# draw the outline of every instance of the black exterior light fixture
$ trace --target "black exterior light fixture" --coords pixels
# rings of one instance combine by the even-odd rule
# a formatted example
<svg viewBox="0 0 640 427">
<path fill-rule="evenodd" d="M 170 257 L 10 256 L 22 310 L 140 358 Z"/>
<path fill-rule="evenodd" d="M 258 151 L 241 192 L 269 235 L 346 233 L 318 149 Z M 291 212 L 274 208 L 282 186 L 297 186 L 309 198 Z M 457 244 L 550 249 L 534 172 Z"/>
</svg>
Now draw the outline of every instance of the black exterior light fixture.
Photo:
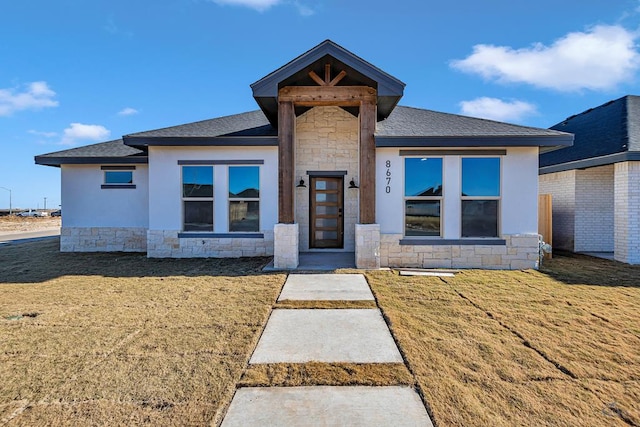
<svg viewBox="0 0 640 427">
<path fill-rule="evenodd" d="M 298 188 L 306 188 L 306 186 L 304 180 L 305 179 L 300 179 L 299 184 L 295 187 Z"/>
<path fill-rule="evenodd" d="M 355 180 L 353 177 L 349 183 L 349 189 L 357 189 L 359 188 L 357 184 L 356 185 Z"/>
</svg>

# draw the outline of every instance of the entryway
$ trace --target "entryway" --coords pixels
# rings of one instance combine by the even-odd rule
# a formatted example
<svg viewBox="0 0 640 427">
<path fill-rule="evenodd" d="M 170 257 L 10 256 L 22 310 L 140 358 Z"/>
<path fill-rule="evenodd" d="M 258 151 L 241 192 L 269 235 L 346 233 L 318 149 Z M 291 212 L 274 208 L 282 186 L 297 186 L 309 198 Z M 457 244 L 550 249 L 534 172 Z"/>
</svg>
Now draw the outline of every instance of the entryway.
<svg viewBox="0 0 640 427">
<path fill-rule="evenodd" d="M 344 245 L 344 217 L 343 213 L 344 207 L 344 177 L 335 177 L 311 176 L 310 181 L 310 248 L 322 248 L 341 249 Z"/>
</svg>

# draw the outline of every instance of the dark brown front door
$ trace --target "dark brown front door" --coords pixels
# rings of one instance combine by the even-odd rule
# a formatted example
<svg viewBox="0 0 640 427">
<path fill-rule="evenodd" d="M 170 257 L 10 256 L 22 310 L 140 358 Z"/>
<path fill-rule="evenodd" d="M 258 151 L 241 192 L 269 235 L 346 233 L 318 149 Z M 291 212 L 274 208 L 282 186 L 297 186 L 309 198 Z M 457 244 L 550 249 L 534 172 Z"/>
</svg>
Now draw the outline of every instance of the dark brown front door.
<svg viewBox="0 0 640 427">
<path fill-rule="evenodd" d="M 310 248 L 343 248 L 343 230 L 344 226 L 343 215 L 343 177 L 310 177 Z"/>
</svg>

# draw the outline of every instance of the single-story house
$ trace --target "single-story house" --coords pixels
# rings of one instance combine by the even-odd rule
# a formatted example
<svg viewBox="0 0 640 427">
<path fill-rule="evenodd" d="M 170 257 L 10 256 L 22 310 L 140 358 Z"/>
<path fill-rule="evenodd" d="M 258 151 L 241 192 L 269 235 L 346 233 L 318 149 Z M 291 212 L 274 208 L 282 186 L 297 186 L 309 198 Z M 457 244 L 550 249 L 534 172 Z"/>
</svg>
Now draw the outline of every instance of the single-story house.
<svg viewBox="0 0 640 427">
<path fill-rule="evenodd" d="M 541 154 L 540 158 L 539 181 L 540 193 L 552 194 L 553 206 L 553 247 L 578 252 L 611 252 L 616 260 L 632 264 L 640 264 L 640 96 L 625 96 L 566 119 L 550 129 L 573 133 L 576 141 L 572 147 Z"/>
<path fill-rule="evenodd" d="M 460 116 L 398 105 L 406 84 L 331 41 L 327 40 L 250 85 L 260 110 L 128 135 L 118 140 L 37 156 L 36 164 L 61 167 L 63 217 L 61 251 L 145 251 L 149 257 L 229 257 L 273 255 L 275 268 L 295 268 L 300 252 L 342 251 L 355 256 L 356 265 L 363 269 L 384 266 L 518 269 L 536 267 L 538 258 L 537 209 L 538 152 L 571 145 L 573 137 L 567 133 Z"/>
</svg>

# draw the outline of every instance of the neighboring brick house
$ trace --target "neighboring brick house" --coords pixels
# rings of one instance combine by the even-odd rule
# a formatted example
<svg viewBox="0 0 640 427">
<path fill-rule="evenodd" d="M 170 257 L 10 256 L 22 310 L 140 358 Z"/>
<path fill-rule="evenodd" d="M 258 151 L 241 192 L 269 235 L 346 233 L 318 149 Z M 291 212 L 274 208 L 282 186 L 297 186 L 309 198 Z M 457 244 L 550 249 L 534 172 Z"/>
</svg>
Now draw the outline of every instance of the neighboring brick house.
<svg viewBox="0 0 640 427">
<path fill-rule="evenodd" d="M 537 215 L 537 176 L 539 152 L 572 144 L 573 137 L 565 132 L 520 126 L 397 105 L 404 92 L 405 84 L 328 39 L 250 86 L 260 110 L 129 135 L 118 140 L 37 156 L 36 163 L 61 168 L 63 217 L 61 251 L 146 251 L 149 257 L 228 257 L 274 255 L 275 268 L 296 268 L 300 252 L 340 251 L 355 258 L 357 267 L 479 267 L 513 269 L 537 267 L 538 254 Z"/>
<path fill-rule="evenodd" d="M 539 192 L 553 195 L 553 247 L 578 252 L 610 252 L 617 261 L 633 264 L 640 264 L 640 97 L 629 95 L 568 118 L 550 129 L 573 133 L 575 137 L 574 146 L 540 155 Z"/>
</svg>

